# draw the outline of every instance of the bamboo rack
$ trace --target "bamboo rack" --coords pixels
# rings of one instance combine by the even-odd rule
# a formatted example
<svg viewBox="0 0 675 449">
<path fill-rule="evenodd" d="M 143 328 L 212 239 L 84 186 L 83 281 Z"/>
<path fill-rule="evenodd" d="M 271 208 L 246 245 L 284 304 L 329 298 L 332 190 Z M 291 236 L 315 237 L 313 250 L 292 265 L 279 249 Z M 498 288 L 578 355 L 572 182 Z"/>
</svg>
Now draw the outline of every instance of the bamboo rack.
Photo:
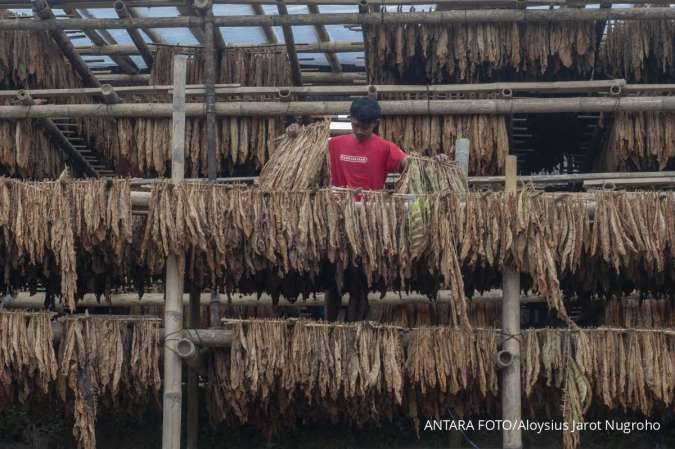
<svg viewBox="0 0 675 449">
<path fill-rule="evenodd" d="M 635 20 L 666 20 L 675 19 L 675 8 L 665 7 L 647 8 L 603 9 L 581 9 L 571 8 L 547 10 L 491 9 L 451 11 L 389 13 L 370 13 L 366 14 L 352 13 L 282 15 L 278 16 L 215 16 L 213 20 L 215 27 L 276 26 L 331 25 L 366 25 L 415 23 L 413 24 L 482 23 L 504 23 L 525 22 L 530 23 L 582 21 Z M 34 31 L 145 28 L 182 28 L 201 27 L 205 21 L 203 17 L 184 16 L 180 17 L 152 17 L 117 19 L 53 19 L 38 21 L 19 19 L 0 19 L 0 30 L 30 30 Z"/>
<path fill-rule="evenodd" d="M 663 97 L 627 97 L 605 98 L 584 97 L 564 98 L 536 98 L 461 100 L 418 100 L 384 101 L 380 102 L 383 115 L 501 114 L 533 113 L 587 112 L 675 112 L 675 97 Z M 0 119 L 52 118 L 57 117 L 171 117 L 171 105 L 167 103 L 127 103 L 108 105 L 82 104 L 54 104 L 30 106 L 0 106 Z M 307 102 L 295 101 L 291 102 L 220 102 L 215 104 L 216 116 L 243 116 L 328 115 L 347 114 L 352 102 L 340 101 L 331 102 L 321 101 L 313 101 Z M 186 108 L 186 115 L 191 117 L 204 116 L 206 111 L 204 103 L 187 103 Z"/>
</svg>

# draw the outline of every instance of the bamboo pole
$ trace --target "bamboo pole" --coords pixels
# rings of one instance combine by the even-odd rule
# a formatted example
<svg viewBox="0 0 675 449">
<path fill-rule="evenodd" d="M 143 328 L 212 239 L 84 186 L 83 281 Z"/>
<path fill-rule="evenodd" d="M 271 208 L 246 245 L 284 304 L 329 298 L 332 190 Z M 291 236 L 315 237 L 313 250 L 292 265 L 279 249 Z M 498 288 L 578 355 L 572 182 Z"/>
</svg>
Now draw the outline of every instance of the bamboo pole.
<svg viewBox="0 0 675 449">
<path fill-rule="evenodd" d="M 501 388 L 502 419 L 511 423 L 513 425 L 502 430 L 503 449 L 522 449 L 522 436 L 521 431 L 517 424 L 521 418 L 521 395 L 520 362 L 520 272 L 509 265 L 503 268 L 503 295 L 502 318 L 503 335 L 502 340 L 502 351 L 506 351 L 511 357 L 511 364 L 502 369 Z M 507 156 L 505 170 L 505 193 L 516 195 L 517 165 L 516 156 Z"/>
<path fill-rule="evenodd" d="M 336 41 L 321 42 L 320 41 L 315 43 L 296 43 L 296 51 L 299 53 L 317 53 L 321 52 L 326 53 L 359 52 L 364 50 L 364 42 Z M 136 55 L 140 53 L 134 45 L 114 45 L 110 45 L 77 47 L 75 50 L 82 55 Z M 272 42 L 268 44 L 252 45 L 231 45 L 232 47 L 253 48 L 270 48 L 279 47 L 285 45 Z M 151 51 L 155 52 L 159 46 L 152 44 L 147 44 Z M 202 45 L 192 46 L 185 48 L 193 48 L 196 50 L 202 49 Z M 200 29 L 192 27 L 191 31 L 198 32 L 203 37 Z M 202 41 L 198 38 L 201 44 Z"/>
<path fill-rule="evenodd" d="M 332 72 L 342 72 L 342 67 L 340 61 L 334 53 L 325 52 L 324 54 L 329 63 Z M 315 25 L 315 31 L 319 42 L 330 42 L 331 38 L 329 33 L 324 25 Z M 312 3 L 308 3 L 307 7 L 310 14 L 320 14 L 320 10 L 318 5 Z"/>
<path fill-rule="evenodd" d="M 284 37 L 284 42 L 286 46 L 290 65 L 291 75 L 291 79 L 294 86 L 302 86 L 303 82 L 301 70 L 295 46 L 295 41 L 292 28 L 290 25 L 286 24 L 281 26 Z M 277 0 L 277 9 L 280 17 L 289 17 L 287 8 L 283 0 Z M 252 16 L 255 17 L 268 17 L 266 16 Z"/>
<path fill-rule="evenodd" d="M 431 4 L 444 5 L 465 9 L 469 7 L 516 7 L 519 2 L 515 0 L 438 0 L 431 2 L 427 0 L 406 0 L 405 5 L 427 5 Z M 111 6 L 109 0 L 51 0 L 52 6 L 56 8 L 66 7 L 89 8 L 107 8 Z M 588 4 L 597 4 L 599 0 L 522 0 L 522 6 L 538 6 L 571 5 L 577 7 Z M 145 7 L 180 6 L 186 3 L 182 0 L 127 0 L 128 7 Z M 213 4 L 241 4 L 254 5 L 275 4 L 275 0 L 214 0 Z M 313 3 L 320 5 L 339 5 L 354 6 L 354 0 L 312 0 Z M 2 8 L 25 8 L 26 0 L 3 0 Z M 630 4 L 670 4 L 672 0 L 635 0 Z M 401 5 L 401 0 L 376 0 L 374 4 L 386 6 L 397 6 Z M 286 0 L 287 5 L 299 5 L 303 6 L 307 4 L 307 0 Z"/>
<path fill-rule="evenodd" d="M 105 30 L 91 30 L 84 33 L 92 42 L 94 46 L 90 48 L 101 49 L 108 46 L 108 43 L 112 44 L 116 44 L 116 42 L 112 36 Z M 115 62 L 124 73 L 129 74 L 138 74 L 138 68 L 128 55 L 110 55 L 111 59 Z M 81 11 L 74 8 L 64 8 L 65 13 L 72 17 L 93 17 L 89 11 L 85 9 Z M 75 48 L 76 52 L 81 55 L 83 54 L 79 48 Z M 137 49 L 134 50 L 138 53 Z"/>
<path fill-rule="evenodd" d="M 292 86 L 276 87 L 271 86 L 261 87 L 241 86 L 237 84 L 215 84 L 216 94 L 223 95 L 244 95 L 248 96 L 263 95 L 278 95 L 282 92 L 286 92 L 290 95 L 313 96 L 367 95 L 370 88 L 375 88 L 378 94 L 394 93 L 413 94 L 428 93 L 432 94 L 457 93 L 503 93 L 503 91 L 537 93 L 589 93 L 608 94 L 611 88 L 620 87 L 623 93 L 664 92 L 675 92 L 675 84 L 628 84 L 622 79 L 614 80 L 554 82 L 520 82 L 436 85 L 427 86 L 421 85 L 340 85 L 296 87 Z M 65 89 L 34 89 L 25 91 L 33 97 L 56 97 L 91 96 L 100 94 L 100 88 L 69 88 Z M 147 86 L 121 86 L 116 89 L 120 93 L 145 93 L 166 92 L 172 90 L 172 85 L 151 85 Z M 203 95 L 205 91 L 205 84 L 186 85 L 186 95 Z M 14 97 L 19 90 L 0 90 L 0 97 Z"/>
<path fill-rule="evenodd" d="M 675 112 L 675 97 L 663 97 L 630 97 L 612 98 L 590 97 L 555 98 L 521 98 L 506 100 L 491 99 L 483 100 L 418 100 L 384 101 L 380 102 L 383 115 L 445 115 L 537 113 L 572 112 Z M 44 118 L 59 117 L 170 117 L 172 112 L 171 105 L 166 103 L 126 103 L 111 105 L 74 104 L 48 104 L 29 107 L 17 105 L 0 106 L 0 119 Z M 219 102 L 215 104 L 217 116 L 254 116 L 259 117 L 297 115 L 335 115 L 348 113 L 351 102 L 345 101 L 298 101 L 294 102 Z M 186 103 L 186 115 L 192 117 L 205 116 L 205 109 L 202 103 Z"/>
<path fill-rule="evenodd" d="M 217 138 L 217 127 L 215 109 L 216 56 L 216 51 L 214 37 L 215 32 L 212 19 L 212 11 L 209 9 L 205 14 L 204 33 L 204 76 L 206 99 L 207 155 L 207 168 L 209 180 L 216 180 L 218 170 L 216 154 Z"/>
<path fill-rule="evenodd" d="M 267 43 L 272 44 L 277 44 L 278 40 L 273 28 L 269 26 L 263 26 L 262 29 L 265 35 Z M 255 15 L 265 15 L 265 12 L 261 4 L 252 4 L 252 10 Z M 297 46 L 295 51 L 298 51 Z"/>
<path fill-rule="evenodd" d="M 348 82 L 353 82 L 357 81 L 361 82 L 365 82 L 366 78 L 365 73 L 359 72 L 344 72 L 340 73 L 320 72 L 300 72 L 305 81 L 312 83 L 323 82 L 343 83 Z M 111 81 L 127 83 L 147 83 L 150 79 L 150 75 L 146 74 L 131 75 L 125 74 L 101 74 L 96 77 L 101 81 Z"/>
<path fill-rule="evenodd" d="M 187 394 L 187 449 L 198 449 L 199 423 L 199 357 L 196 361 L 196 366 L 188 367 Z M 200 327 L 200 289 L 193 285 L 191 289 L 189 301 L 189 330 L 195 330 Z"/>
<path fill-rule="evenodd" d="M 146 44 L 138 29 L 130 27 L 127 32 L 134 43 L 143 60 L 149 69 L 154 65 L 154 59 L 152 53 Z M 113 4 L 114 9 L 119 18 L 124 19 L 132 17 L 130 12 L 123 0 L 116 0 Z"/>
<path fill-rule="evenodd" d="M 675 8 L 665 7 L 652 7 L 648 8 L 576 9 L 528 9 L 489 9 L 450 11 L 383 13 L 374 14 L 344 13 L 303 14 L 268 16 L 258 16 L 254 15 L 240 16 L 231 15 L 214 17 L 214 25 L 218 27 L 335 25 L 421 24 L 482 23 L 547 23 L 622 20 L 668 20 L 675 19 Z M 48 19 L 40 22 L 16 18 L 0 19 L 0 30 L 30 30 L 35 31 L 143 28 L 188 28 L 202 25 L 200 18 L 186 16 L 178 17 L 152 17 L 117 19 Z"/>
<path fill-rule="evenodd" d="M 183 309 L 182 305 L 184 276 L 184 267 L 178 266 L 184 258 L 177 255 L 170 255 L 166 262 L 166 300 L 164 318 L 164 323 L 167 337 L 164 344 L 164 383 L 162 449 L 180 449 L 181 445 L 182 369 L 182 362 L 176 351 L 176 342 L 183 329 Z M 172 182 L 178 183 L 182 181 L 184 176 L 185 116 L 185 92 L 187 57 L 183 55 L 175 55 L 174 60 L 174 72 L 172 144 L 172 167 L 171 176 Z"/>
<path fill-rule="evenodd" d="M 367 79 L 365 72 L 342 72 L 338 73 L 326 72 L 302 72 L 302 79 L 307 82 L 312 83 L 335 83 L 358 82 L 365 84 Z"/>
</svg>

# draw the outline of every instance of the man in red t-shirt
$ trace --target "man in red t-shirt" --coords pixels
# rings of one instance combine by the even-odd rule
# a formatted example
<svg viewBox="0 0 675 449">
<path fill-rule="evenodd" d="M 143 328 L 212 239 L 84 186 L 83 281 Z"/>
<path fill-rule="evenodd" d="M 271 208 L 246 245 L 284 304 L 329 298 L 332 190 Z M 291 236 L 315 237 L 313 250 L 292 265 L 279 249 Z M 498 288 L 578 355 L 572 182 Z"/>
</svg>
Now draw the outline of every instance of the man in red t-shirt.
<svg viewBox="0 0 675 449">
<path fill-rule="evenodd" d="M 333 137 L 328 143 L 331 179 L 332 187 L 361 188 L 365 190 L 383 190 L 388 173 L 402 172 L 407 162 L 407 156 L 397 145 L 374 134 L 374 130 L 378 125 L 381 112 L 378 102 L 368 98 L 359 98 L 352 103 L 350 110 L 352 130 L 352 134 Z M 325 292 L 325 320 L 336 321 L 340 309 L 342 292 L 351 290 L 347 319 L 351 321 L 362 320 L 367 317 L 368 304 L 367 295 L 367 282 L 363 273 L 350 272 L 357 278 L 347 279 L 344 286 L 341 280 Z M 297 124 L 292 124 L 286 129 L 290 136 L 296 135 L 301 127 Z M 336 272 L 336 277 L 342 278 L 343 273 Z"/>
<path fill-rule="evenodd" d="M 339 136 L 330 139 L 328 144 L 331 179 L 331 186 L 338 187 L 361 188 L 368 190 L 382 190 L 385 185 L 387 174 L 401 172 L 405 166 L 407 156 L 397 145 L 374 134 L 374 130 L 378 124 L 380 115 L 380 107 L 376 100 L 361 98 L 353 102 L 350 110 L 352 130 L 352 134 Z"/>
<path fill-rule="evenodd" d="M 367 98 L 359 98 L 353 102 L 350 109 L 352 133 L 348 135 L 337 136 L 329 140 L 328 147 L 330 163 L 331 183 L 333 187 L 361 188 L 365 190 L 382 190 L 385 185 L 387 174 L 401 172 L 405 167 L 407 156 L 397 145 L 374 134 L 374 130 L 378 125 L 381 111 L 377 101 Z M 292 124 L 287 129 L 288 134 L 292 136 L 298 133 L 300 125 Z"/>
</svg>

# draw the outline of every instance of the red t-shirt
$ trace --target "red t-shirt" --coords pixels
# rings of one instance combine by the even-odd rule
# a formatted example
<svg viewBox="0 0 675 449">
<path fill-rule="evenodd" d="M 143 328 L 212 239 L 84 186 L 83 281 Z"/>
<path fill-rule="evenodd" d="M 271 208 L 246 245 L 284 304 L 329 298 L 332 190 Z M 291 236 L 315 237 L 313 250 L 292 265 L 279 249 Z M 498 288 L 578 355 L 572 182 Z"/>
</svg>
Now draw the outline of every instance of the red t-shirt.
<svg viewBox="0 0 675 449">
<path fill-rule="evenodd" d="M 330 165 L 331 179 L 331 185 L 335 187 L 343 187 L 362 188 L 366 190 L 380 190 L 384 189 L 387 173 L 400 172 L 400 163 L 407 155 L 396 145 L 374 134 L 362 143 L 352 134 L 333 137 L 329 142 Z"/>
</svg>

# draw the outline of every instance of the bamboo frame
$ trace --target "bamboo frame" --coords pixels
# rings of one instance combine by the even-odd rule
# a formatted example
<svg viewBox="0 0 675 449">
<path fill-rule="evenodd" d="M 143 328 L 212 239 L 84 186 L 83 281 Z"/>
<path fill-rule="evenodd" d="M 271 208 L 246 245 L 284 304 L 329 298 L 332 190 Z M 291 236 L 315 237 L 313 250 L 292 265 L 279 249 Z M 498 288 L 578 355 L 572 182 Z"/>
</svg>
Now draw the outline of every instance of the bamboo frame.
<svg viewBox="0 0 675 449">
<path fill-rule="evenodd" d="M 675 112 L 675 97 L 664 97 L 629 97 L 613 98 L 591 97 L 555 98 L 522 98 L 506 100 L 497 99 L 481 100 L 419 100 L 385 101 L 380 102 L 383 115 L 443 115 L 541 113 L 570 112 Z M 167 103 L 126 103 L 109 105 L 81 104 L 51 104 L 31 106 L 10 105 L 0 106 L 0 119 L 44 118 L 61 117 L 171 117 L 171 105 Z M 332 102 L 318 101 L 298 102 L 219 102 L 215 104 L 216 116 L 244 116 L 259 117 L 297 115 L 328 115 L 347 114 L 351 105 L 349 101 L 338 101 Z M 203 103 L 186 103 L 186 116 L 196 117 L 206 115 Z"/>
<path fill-rule="evenodd" d="M 554 9 L 550 10 L 514 9 L 494 9 L 476 10 L 364 14 L 354 13 L 310 14 L 267 16 L 250 15 L 246 16 L 214 16 L 214 25 L 219 27 L 318 25 L 369 25 L 392 24 L 505 23 L 544 23 L 549 22 L 627 20 L 675 20 L 675 8 L 665 7 L 602 9 Z M 51 19 L 40 21 L 27 20 L 19 18 L 0 19 L 0 30 L 27 30 L 38 31 L 142 28 L 186 28 L 202 26 L 204 19 L 200 17 L 145 17 L 124 19 Z"/>
</svg>

